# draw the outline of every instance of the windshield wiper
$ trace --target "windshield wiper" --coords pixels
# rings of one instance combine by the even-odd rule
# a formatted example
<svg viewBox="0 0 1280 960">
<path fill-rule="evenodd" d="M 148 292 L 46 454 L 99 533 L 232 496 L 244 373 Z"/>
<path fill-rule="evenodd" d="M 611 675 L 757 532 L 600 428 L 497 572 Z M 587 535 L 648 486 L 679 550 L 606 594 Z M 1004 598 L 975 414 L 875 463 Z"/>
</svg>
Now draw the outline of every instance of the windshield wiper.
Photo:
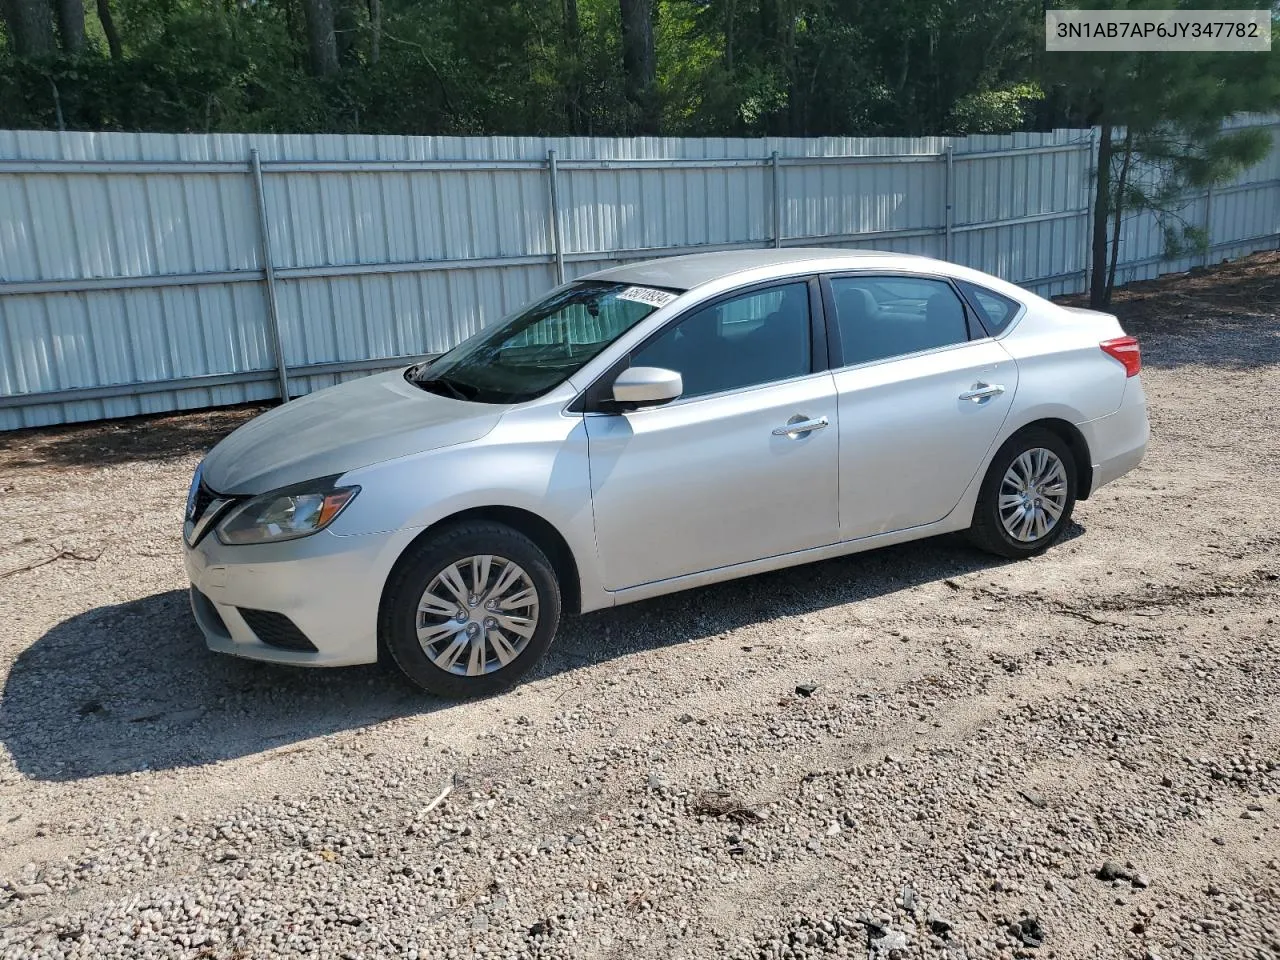
<svg viewBox="0 0 1280 960">
<path fill-rule="evenodd" d="M 450 380 L 441 377 L 429 378 L 414 378 L 412 382 L 425 390 L 449 396 L 462 401 L 470 401 L 474 396 L 474 391 L 470 396 L 457 384 Z"/>
</svg>

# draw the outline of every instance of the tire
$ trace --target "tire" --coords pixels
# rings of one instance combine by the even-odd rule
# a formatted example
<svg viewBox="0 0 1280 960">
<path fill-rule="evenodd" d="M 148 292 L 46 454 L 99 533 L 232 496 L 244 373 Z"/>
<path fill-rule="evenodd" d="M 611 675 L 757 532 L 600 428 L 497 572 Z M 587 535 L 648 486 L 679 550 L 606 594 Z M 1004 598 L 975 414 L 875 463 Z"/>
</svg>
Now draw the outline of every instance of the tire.
<svg viewBox="0 0 1280 960">
<path fill-rule="evenodd" d="M 489 696 L 513 686 L 538 664 L 555 638 L 561 615 L 561 591 L 554 569 L 541 549 L 530 538 L 500 523 L 477 521 L 456 524 L 413 547 L 387 583 L 380 612 L 379 635 L 392 659 L 406 676 L 427 692 L 450 699 Z M 484 578 L 484 591 L 475 592 L 477 579 Z M 501 590 L 505 577 L 512 582 Z"/>
<path fill-rule="evenodd" d="M 1050 430 L 1033 427 L 1019 432 L 1003 444 L 992 460 L 981 487 L 968 537 L 973 546 L 993 554 L 1014 560 L 1041 554 L 1060 539 L 1070 522 L 1077 495 L 1077 463 L 1068 444 Z M 1016 462 L 1015 477 L 1022 477 L 1031 466 L 1032 481 L 1037 478 L 1036 468 L 1043 463 L 1055 479 L 1062 473 L 1062 497 L 1059 501 L 1057 484 L 1045 482 L 1024 491 L 1014 482 L 1007 485 L 1006 478 Z M 1028 520 L 1026 507 L 1006 505 L 1002 516 L 1001 493 L 1009 497 L 1028 497 L 1033 508 L 1032 516 Z M 1046 451 L 1057 459 L 1060 471 L 1054 468 L 1049 458 L 1040 459 L 1036 451 Z M 1060 510 L 1056 519 L 1051 517 L 1054 508 Z M 1012 533 L 1006 523 L 1006 519 L 1016 528 Z M 1018 460 L 1029 453 L 1032 460 Z M 1048 529 L 1041 529 L 1041 519 Z"/>
</svg>

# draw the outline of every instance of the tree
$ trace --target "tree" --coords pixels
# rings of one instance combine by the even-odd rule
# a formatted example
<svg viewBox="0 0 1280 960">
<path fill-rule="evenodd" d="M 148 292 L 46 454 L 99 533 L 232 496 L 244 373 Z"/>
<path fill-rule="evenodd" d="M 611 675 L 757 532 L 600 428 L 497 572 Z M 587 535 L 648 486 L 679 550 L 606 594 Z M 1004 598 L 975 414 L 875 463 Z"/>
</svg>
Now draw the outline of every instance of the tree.
<svg viewBox="0 0 1280 960">
<path fill-rule="evenodd" d="M 584 113 L 581 56 L 582 32 L 578 0 L 562 0 L 562 43 L 564 51 L 564 66 L 561 84 L 564 92 L 565 120 L 570 134 L 581 134 L 584 128 Z"/>
<path fill-rule="evenodd" d="M 898 0 L 887 6 L 877 0 L 298 0 L 95 0 L 87 37 L 77 30 L 86 0 L 0 0 L 10 35 L 0 39 L 0 127 L 57 126 L 50 77 L 16 65 L 67 58 L 87 61 L 55 72 L 68 127 L 130 129 L 143 122 L 174 130 L 243 129 L 250 123 L 280 123 L 283 130 L 417 133 L 771 135 L 939 133 L 998 128 L 1025 115 L 1018 94 L 1036 38 L 1027 26 L 1039 16 L 1038 0 Z"/>
<path fill-rule="evenodd" d="M 48 0 L 0 0 L 0 11 L 7 26 L 13 49 L 17 56 L 27 58 L 38 58 L 53 55 L 56 50 L 52 12 Z"/>
<path fill-rule="evenodd" d="M 665 0 L 659 11 L 659 84 L 669 104 L 664 116 L 688 115 L 704 129 L 747 135 L 930 135 L 1009 129 L 1002 121 L 1023 128 L 1035 100 L 1034 51 L 1043 41 L 1043 17 L 1038 0 L 985 0 L 981 3 L 938 0 L 734 0 Z M 667 23 L 688 20 L 696 29 L 679 34 L 684 43 L 672 50 Z M 688 76 L 702 54 L 702 44 L 709 42 L 717 57 L 698 66 L 702 76 Z M 679 75 L 681 87 L 672 91 L 668 69 Z"/>
<path fill-rule="evenodd" d="M 85 14 L 83 0 L 55 0 L 54 5 L 60 43 L 64 54 L 76 56 L 84 52 L 85 46 Z"/>
<path fill-rule="evenodd" d="M 1224 131 L 1223 122 L 1236 113 L 1271 110 L 1280 100 L 1280 49 L 1267 53 L 1200 53 L 1144 52 L 1045 54 L 1045 81 L 1072 120 L 1099 127 L 1091 249 L 1090 304 L 1096 308 L 1108 306 L 1114 284 L 1124 216 L 1143 210 L 1154 211 L 1165 233 L 1167 254 L 1174 255 L 1188 246 L 1202 247 L 1202 232 L 1180 220 L 1187 203 L 1187 192 L 1230 180 L 1243 169 L 1263 159 L 1271 147 L 1270 136 L 1262 130 Z M 1181 5 L 1193 10 L 1205 6 L 1203 0 L 1171 4 L 1169 0 L 1142 0 L 1143 7 L 1162 8 Z M 1127 8 L 1138 8 L 1138 3 L 1120 3 Z"/>
<path fill-rule="evenodd" d="M 109 0 L 96 0 L 96 12 L 106 40 L 111 60 L 118 61 L 123 60 L 123 50 L 119 34 L 117 30 L 111 10 Z"/>
<path fill-rule="evenodd" d="M 335 18 L 332 0 L 302 0 L 303 14 L 305 19 L 310 69 L 313 75 L 320 77 L 336 74 L 339 69 L 338 47 L 335 30 Z"/>
<path fill-rule="evenodd" d="M 367 4 L 370 28 L 370 40 L 369 61 L 370 65 L 376 65 L 380 58 L 380 54 L 382 30 L 382 7 L 381 0 L 367 0 Z"/>
<path fill-rule="evenodd" d="M 15 52 L 18 56 L 37 59 L 57 55 L 60 46 L 62 54 L 77 56 L 85 51 L 85 18 L 83 0 L 0 0 L 0 17 L 7 26 Z"/>
<path fill-rule="evenodd" d="M 656 59 L 654 41 L 654 0 L 619 0 L 621 16 L 622 59 L 625 96 L 632 115 L 628 126 L 635 132 L 642 134 L 658 134 L 660 124 L 660 111 L 657 94 Z"/>
</svg>

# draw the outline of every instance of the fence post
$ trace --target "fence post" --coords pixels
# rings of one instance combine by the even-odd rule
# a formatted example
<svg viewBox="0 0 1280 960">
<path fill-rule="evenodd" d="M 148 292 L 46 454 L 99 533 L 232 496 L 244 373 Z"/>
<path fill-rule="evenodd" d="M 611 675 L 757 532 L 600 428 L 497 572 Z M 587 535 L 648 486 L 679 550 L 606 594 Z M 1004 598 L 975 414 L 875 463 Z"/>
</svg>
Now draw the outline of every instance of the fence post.
<svg viewBox="0 0 1280 960">
<path fill-rule="evenodd" d="M 256 147 L 250 149 L 250 164 L 258 209 L 268 309 L 268 327 L 276 362 L 281 402 L 286 403 L 291 399 L 290 395 L 287 364 L 279 320 L 275 272 L 272 258 L 270 233 L 263 178 L 259 153 Z"/>
<path fill-rule="evenodd" d="M 1084 269 L 1084 282 L 1083 289 L 1086 294 L 1091 290 L 1092 274 L 1092 234 L 1095 210 L 1097 163 L 1100 129 L 1096 126 L 1091 128 L 1086 157 L 1086 172 L 1084 178 L 1087 195 L 1086 218 L 1083 231 Z"/>
<path fill-rule="evenodd" d="M 952 260 L 952 239 L 954 195 L 953 156 L 953 144 L 949 139 L 945 149 L 944 192 L 944 254 L 943 259 L 948 261 Z"/>
<path fill-rule="evenodd" d="M 775 150 L 771 155 L 772 199 L 772 220 L 773 248 L 780 248 L 782 244 L 782 218 L 779 152 Z"/>
<path fill-rule="evenodd" d="M 558 168 L 556 150 L 550 149 L 547 153 L 547 166 L 549 182 L 551 239 L 556 271 L 556 281 L 558 285 L 565 283 L 565 265 L 560 223 L 560 209 L 558 189 Z"/>
</svg>

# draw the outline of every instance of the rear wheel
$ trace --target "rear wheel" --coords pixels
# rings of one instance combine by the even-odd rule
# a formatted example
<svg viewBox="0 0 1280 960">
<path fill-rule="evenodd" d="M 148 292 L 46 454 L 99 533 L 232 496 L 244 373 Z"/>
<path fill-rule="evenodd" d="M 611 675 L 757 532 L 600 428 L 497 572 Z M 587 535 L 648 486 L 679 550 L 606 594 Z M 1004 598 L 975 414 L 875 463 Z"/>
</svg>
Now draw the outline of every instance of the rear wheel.
<svg viewBox="0 0 1280 960">
<path fill-rule="evenodd" d="M 551 564 L 533 541 L 506 525 L 481 521 L 455 525 L 416 546 L 393 576 L 384 599 L 380 629 L 386 648 L 402 671 L 423 689 L 443 697 L 458 698 L 489 695 L 510 687 L 533 669 L 548 649 L 558 629 L 561 610 L 560 588 Z"/>
<path fill-rule="evenodd" d="M 1014 436 L 1002 446 L 993 459 L 983 483 L 968 536 L 973 544 L 991 553 L 1015 559 L 1034 555 L 1044 551 L 1060 538 L 1070 521 L 1076 498 L 1076 463 L 1069 446 L 1056 434 L 1044 428 L 1031 428 Z"/>
</svg>

